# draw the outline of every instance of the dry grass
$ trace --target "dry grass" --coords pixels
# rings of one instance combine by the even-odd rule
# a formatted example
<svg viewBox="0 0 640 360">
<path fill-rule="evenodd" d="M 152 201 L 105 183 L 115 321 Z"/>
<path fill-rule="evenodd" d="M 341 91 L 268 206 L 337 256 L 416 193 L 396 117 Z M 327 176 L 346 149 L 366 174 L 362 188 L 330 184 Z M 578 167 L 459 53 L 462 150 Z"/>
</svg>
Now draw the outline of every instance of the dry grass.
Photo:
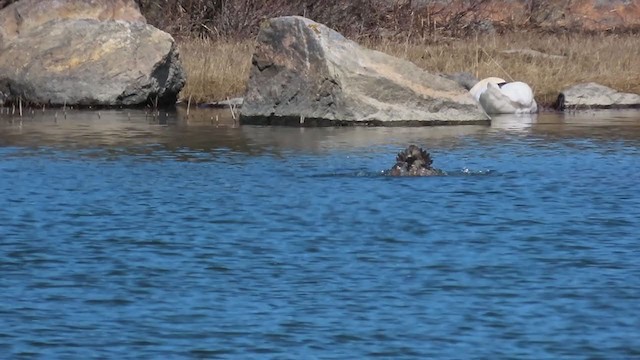
<svg viewBox="0 0 640 360">
<path fill-rule="evenodd" d="M 422 68 L 435 72 L 450 73 L 465 71 L 470 72 L 479 78 L 497 76 L 509 80 L 521 80 L 531 85 L 539 104 L 548 105 L 554 102 L 560 90 L 577 83 L 592 81 L 623 91 L 640 93 L 640 37 L 631 35 L 591 35 L 577 34 L 569 35 L 522 33 L 512 33 L 502 35 L 463 40 L 440 41 L 432 45 L 411 45 L 388 42 L 372 44 L 372 48 L 410 60 Z M 561 55 L 565 58 L 558 59 L 501 53 L 510 49 L 532 49 L 551 55 Z"/>
<path fill-rule="evenodd" d="M 476 39 L 426 39 L 425 43 L 408 43 L 400 41 L 379 41 L 364 43 L 367 46 L 413 62 L 422 68 L 435 72 L 450 73 L 465 71 L 470 72 L 480 78 L 494 76 L 527 82 L 532 86 L 538 102 L 544 106 L 554 102 L 560 90 L 577 83 L 592 81 L 623 91 L 640 93 L 640 37 L 631 35 L 538 34 L 530 32 L 480 37 Z M 188 82 L 180 96 L 186 100 L 191 94 L 195 103 L 242 95 L 248 75 L 253 46 L 253 41 L 244 41 L 236 43 L 201 40 L 188 40 L 181 43 L 182 58 L 188 74 Z M 532 49 L 548 54 L 565 56 L 562 60 L 501 53 L 509 49 Z"/>
<path fill-rule="evenodd" d="M 187 74 L 187 82 L 180 95 L 181 100 L 187 101 L 191 96 L 191 101 L 195 103 L 222 100 L 228 97 L 241 96 L 244 92 L 250 68 L 254 42 L 248 40 L 237 42 L 203 39 L 187 39 L 179 42 L 182 63 Z"/>
</svg>

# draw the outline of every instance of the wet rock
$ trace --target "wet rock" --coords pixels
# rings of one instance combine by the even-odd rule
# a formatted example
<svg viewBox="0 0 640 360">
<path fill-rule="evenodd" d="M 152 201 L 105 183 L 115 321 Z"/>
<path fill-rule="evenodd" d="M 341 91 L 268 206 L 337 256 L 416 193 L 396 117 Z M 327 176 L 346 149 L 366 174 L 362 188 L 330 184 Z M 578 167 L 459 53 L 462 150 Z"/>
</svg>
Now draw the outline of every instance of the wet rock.
<svg viewBox="0 0 640 360">
<path fill-rule="evenodd" d="M 48 1 L 22 0 L 0 11 L 0 26 L 3 30 L 0 52 L 0 90 L 8 96 L 9 102 L 20 98 L 26 103 L 60 105 L 105 106 L 126 106 L 175 103 L 176 97 L 186 81 L 174 40 L 170 35 L 147 24 L 133 1 L 115 0 L 100 2 L 88 0 L 64 0 Z"/>
<path fill-rule="evenodd" d="M 555 104 L 555 108 L 560 110 L 571 109 L 597 109 L 620 108 L 627 108 L 640 107 L 640 95 L 636 94 L 619 92 L 611 88 L 592 82 L 575 85 L 562 91 L 559 95 Z"/>
<path fill-rule="evenodd" d="M 393 176 L 433 176 L 444 175 L 444 172 L 431 166 L 433 161 L 432 160 L 429 153 L 423 149 L 415 145 L 411 145 L 399 153 L 396 158 L 396 164 L 388 171 L 388 175 Z"/>
<path fill-rule="evenodd" d="M 241 124 L 295 125 L 299 126 L 330 125 L 426 125 L 488 123 L 490 119 L 466 90 L 455 82 L 438 75 L 426 72 L 409 62 L 375 51 L 363 48 L 331 29 L 303 17 L 294 16 L 276 18 L 265 22 L 261 28 L 252 62 L 252 67 L 241 113 Z"/>
<path fill-rule="evenodd" d="M 233 98 L 225 100 L 204 103 L 199 105 L 199 107 L 218 108 L 238 108 L 242 107 L 244 99 L 240 97 L 236 98 Z"/>
</svg>

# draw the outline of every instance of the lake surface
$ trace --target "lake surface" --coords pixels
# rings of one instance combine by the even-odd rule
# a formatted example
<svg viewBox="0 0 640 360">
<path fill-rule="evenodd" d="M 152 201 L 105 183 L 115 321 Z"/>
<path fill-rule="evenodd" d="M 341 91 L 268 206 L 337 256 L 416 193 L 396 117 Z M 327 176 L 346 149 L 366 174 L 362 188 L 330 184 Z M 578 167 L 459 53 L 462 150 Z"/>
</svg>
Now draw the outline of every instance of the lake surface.
<svg viewBox="0 0 640 360">
<path fill-rule="evenodd" d="M 640 112 L 592 112 L 497 118 L 491 127 L 475 126 L 416 128 L 281 128 L 238 126 L 224 112 L 162 113 L 156 118 L 139 111 L 29 111 L 21 121 L 4 110 L 0 117 L 0 358 L 18 359 L 366 359 L 640 359 Z M 430 149 L 435 165 L 449 176 L 422 178 L 391 178 L 381 173 L 393 165 L 396 153 L 412 142 Z"/>
</svg>

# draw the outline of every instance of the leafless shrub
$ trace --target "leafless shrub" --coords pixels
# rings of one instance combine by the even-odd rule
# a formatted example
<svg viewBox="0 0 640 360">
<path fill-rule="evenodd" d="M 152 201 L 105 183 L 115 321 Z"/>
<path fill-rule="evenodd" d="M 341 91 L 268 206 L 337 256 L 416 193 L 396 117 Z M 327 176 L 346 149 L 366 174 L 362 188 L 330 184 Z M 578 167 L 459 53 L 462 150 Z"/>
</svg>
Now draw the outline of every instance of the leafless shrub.
<svg viewBox="0 0 640 360">
<path fill-rule="evenodd" d="M 349 36 L 358 36 L 371 31 L 379 24 L 381 11 L 373 2 L 365 0 L 344 1 L 340 0 L 313 1 L 309 0 L 264 0 L 260 1 L 248 0 L 181 0 L 177 1 L 167 0 L 136 0 L 149 22 L 177 36 L 195 36 L 213 38 L 247 38 L 255 35 L 258 31 L 260 22 L 267 18 L 289 15 L 301 15 L 325 24 Z"/>
</svg>

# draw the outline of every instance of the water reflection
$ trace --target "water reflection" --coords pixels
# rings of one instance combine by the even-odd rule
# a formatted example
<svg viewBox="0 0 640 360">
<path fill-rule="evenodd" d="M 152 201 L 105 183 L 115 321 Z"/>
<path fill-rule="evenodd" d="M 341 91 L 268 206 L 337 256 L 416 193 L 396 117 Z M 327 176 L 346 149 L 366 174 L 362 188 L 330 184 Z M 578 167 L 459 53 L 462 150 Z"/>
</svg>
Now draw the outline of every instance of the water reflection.
<svg viewBox="0 0 640 360">
<path fill-rule="evenodd" d="M 63 110 L 28 111 L 22 118 L 10 115 L 4 109 L 0 115 L 0 146 L 76 148 L 120 148 L 127 149 L 151 146 L 168 150 L 188 148 L 195 150 L 227 149 L 250 153 L 279 150 L 320 151 L 330 149 L 364 148 L 382 145 L 404 146 L 409 143 L 417 143 L 432 146 L 454 147 L 460 139 L 475 137 L 481 139 L 505 133 L 550 137 L 585 137 L 601 139 L 640 140 L 640 112 L 636 110 L 563 113 L 548 113 L 529 115 L 503 115 L 494 117 L 491 126 L 455 126 L 404 128 L 390 127 L 301 128 L 281 127 L 239 126 L 229 110 L 191 109 L 188 114 L 185 108 L 179 108 L 154 114 L 144 110 L 109 110 L 93 111 Z"/>
<path fill-rule="evenodd" d="M 149 111 L 141 110 L 62 111 L 56 110 L 37 111 L 22 118 L 4 115 L 0 117 L 0 145 L 28 147 L 50 146 L 64 148 L 106 148 L 156 146 L 169 149 L 188 148 L 205 150 L 214 147 L 226 147 L 233 148 L 246 143 L 233 120 L 226 112 L 218 111 L 192 109 L 188 117 L 184 109 L 176 109 L 172 111 L 164 111 L 155 114 Z"/>
<path fill-rule="evenodd" d="M 503 114 L 499 115 L 492 116 L 491 127 L 497 129 L 513 131 L 527 131 L 537 122 L 538 114 Z"/>
</svg>

